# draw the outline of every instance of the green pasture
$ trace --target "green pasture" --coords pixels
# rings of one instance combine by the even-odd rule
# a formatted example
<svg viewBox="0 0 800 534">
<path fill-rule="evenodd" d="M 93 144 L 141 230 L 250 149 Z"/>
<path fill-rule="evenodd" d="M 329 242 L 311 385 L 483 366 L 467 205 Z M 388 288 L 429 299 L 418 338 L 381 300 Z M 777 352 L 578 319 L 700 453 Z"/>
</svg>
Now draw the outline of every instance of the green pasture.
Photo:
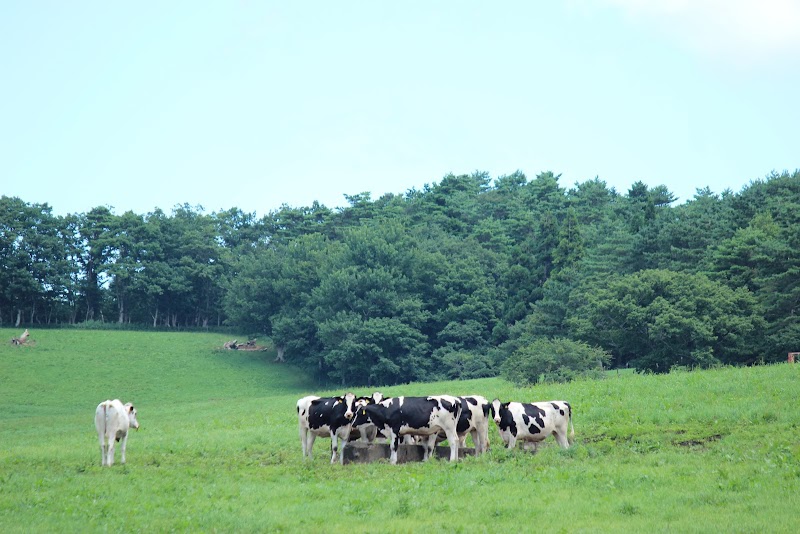
<svg viewBox="0 0 800 534">
<path fill-rule="evenodd" d="M 342 392 L 318 390 L 312 382 L 289 366 L 273 363 L 273 353 L 219 350 L 227 336 L 216 334 L 31 329 L 32 346 L 16 347 L 7 342 L 20 331 L 0 328 L 0 532 L 755 532 L 799 532 L 800 516 L 796 505 L 800 489 L 800 365 L 780 364 L 747 369 L 729 368 L 655 376 L 612 372 L 606 379 L 520 388 L 498 379 L 431 383 L 379 388 L 386 394 L 473 394 L 523 401 L 562 399 L 573 404 L 576 439 L 573 448 L 563 451 L 552 445 L 535 454 L 503 450 L 493 424 L 490 453 L 456 463 L 434 460 L 424 464 L 329 465 L 329 440 L 317 439 L 313 462 L 302 461 L 294 405 L 299 396 Z M 99 401 L 116 397 L 136 404 L 142 429 L 129 437 L 127 464 L 102 469 L 92 416 Z"/>
</svg>

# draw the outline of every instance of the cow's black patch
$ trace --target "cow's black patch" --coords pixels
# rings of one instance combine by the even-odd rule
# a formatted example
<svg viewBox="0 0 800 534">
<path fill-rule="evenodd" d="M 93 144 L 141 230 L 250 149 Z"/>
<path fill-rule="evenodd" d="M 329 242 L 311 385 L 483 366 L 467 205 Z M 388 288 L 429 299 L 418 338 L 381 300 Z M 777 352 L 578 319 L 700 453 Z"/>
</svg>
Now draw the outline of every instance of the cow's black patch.
<svg viewBox="0 0 800 534">
<path fill-rule="evenodd" d="M 544 422 L 545 412 L 544 410 L 532 404 L 527 404 L 523 403 L 524 413 L 531 417 L 534 421 L 540 428 L 544 428 L 545 424 Z"/>
<path fill-rule="evenodd" d="M 509 403 L 501 403 L 498 414 L 500 419 L 498 426 L 501 431 L 509 431 L 515 438 L 517 435 L 517 427 L 512 414 L 510 410 L 508 409 Z M 492 412 L 494 412 L 494 408 L 492 407 Z"/>
<path fill-rule="evenodd" d="M 344 397 L 337 397 L 333 398 L 326 398 L 316 399 L 311 402 L 308 411 L 309 428 L 314 429 L 319 429 L 328 426 L 333 433 L 341 427 L 347 426 L 351 422 L 345 416 L 348 408 L 352 411 L 356 408 L 352 405 L 349 406 Z"/>
<path fill-rule="evenodd" d="M 415 430 L 431 430 L 430 422 L 433 412 L 440 406 L 454 414 L 458 412 L 460 406 L 451 402 L 425 397 L 403 397 L 401 406 L 401 398 L 395 397 L 388 402 L 369 405 L 359 409 L 354 424 L 357 425 L 372 422 L 379 429 L 391 429 L 394 435 L 392 446 L 395 451 L 399 445 L 401 428 L 406 427 L 410 429 L 413 434 Z"/>
<path fill-rule="evenodd" d="M 455 413 L 454 406 L 454 404 L 444 399 L 441 399 L 440 402 L 441 402 L 441 406 L 446 410 L 452 413 Z"/>
<path fill-rule="evenodd" d="M 467 404 L 468 403 L 478 404 L 474 399 L 461 397 L 462 410 L 457 424 L 456 430 L 459 435 L 465 433 L 471 425 L 472 412 Z"/>
</svg>

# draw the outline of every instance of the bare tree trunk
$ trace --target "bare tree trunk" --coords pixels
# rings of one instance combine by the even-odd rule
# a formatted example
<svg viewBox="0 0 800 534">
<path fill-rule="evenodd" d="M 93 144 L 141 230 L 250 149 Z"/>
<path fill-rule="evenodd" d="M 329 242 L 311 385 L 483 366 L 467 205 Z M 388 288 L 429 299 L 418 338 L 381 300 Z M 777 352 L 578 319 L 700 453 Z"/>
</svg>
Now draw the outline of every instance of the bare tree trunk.
<svg viewBox="0 0 800 534">
<path fill-rule="evenodd" d="M 17 313 L 17 317 L 15 323 L 15 327 L 17 327 L 20 325 L 21 321 L 21 309 L 18 308 Z"/>
<path fill-rule="evenodd" d="M 159 312 L 158 308 L 156 308 L 155 313 L 153 316 L 153 327 L 155 328 L 157 325 L 158 318 Z"/>
<path fill-rule="evenodd" d="M 285 348 L 284 346 L 277 346 L 276 348 L 277 354 L 276 359 L 273 361 L 278 362 L 285 362 L 284 356 Z"/>
</svg>

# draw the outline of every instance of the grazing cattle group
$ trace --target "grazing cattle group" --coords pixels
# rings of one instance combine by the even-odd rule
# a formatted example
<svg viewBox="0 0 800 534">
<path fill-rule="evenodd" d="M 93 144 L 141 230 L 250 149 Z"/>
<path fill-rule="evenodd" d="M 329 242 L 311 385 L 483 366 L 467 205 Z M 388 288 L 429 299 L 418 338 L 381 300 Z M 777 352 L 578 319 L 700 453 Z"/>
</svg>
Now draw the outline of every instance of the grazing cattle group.
<svg viewBox="0 0 800 534">
<path fill-rule="evenodd" d="M 297 401 L 298 422 L 303 456 L 310 459 L 315 436 L 331 437 L 331 463 L 335 463 L 338 455 L 339 462 L 344 463 L 344 449 L 350 439 L 370 443 L 380 438 L 386 440 L 390 448 L 390 463 L 397 464 L 399 444 L 404 443 L 415 443 L 423 446 L 423 460 L 429 459 L 437 443 L 447 439 L 450 449 L 450 461 L 457 461 L 459 447 L 465 447 L 467 434 L 472 437 L 476 454 L 481 455 L 489 450 L 489 417 L 496 423 L 502 441 L 510 450 L 518 442 L 535 447 L 551 434 L 562 448 L 568 448 L 574 437 L 571 406 L 566 401 L 553 401 L 530 403 L 491 401 L 479 395 L 461 396 L 439 395 L 423 397 L 402 396 L 386 398 L 377 392 L 367 397 L 356 397 L 352 392 L 339 397 L 322 398 L 315 396 L 303 397 Z"/>
<path fill-rule="evenodd" d="M 518 441 L 535 448 L 551 434 L 562 448 L 568 448 L 574 437 L 571 405 L 563 400 L 529 403 L 492 401 L 478 395 L 458 396 L 445 395 L 384 397 L 380 392 L 361 397 L 350 392 L 334 397 L 305 396 L 296 402 L 300 440 L 303 457 L 311 460 L 314 441 L 318 437 L 329 437 L 331 441 L 331 463 L 344 463 L 344 450 L 350 439 L 370 443 L 382 438 L 389 444 L 391 464 L 397 463 L 400 443 L 415 443 L 423 446 L 423 461 L 430 458 L 438 442 L 447 440 L 450 448 L 450 462 L 458 460 L 458 447 L 465 448 L 466 438 L 470 434 L 478 456 L 489 450 L 489 419 L 494 421 L 505 446 L 513 449 Z M 126 446 L 130 428 L 139 429 L 136 410 L 132 404 L 115 399 L 101 402 L 95 410 L 95 425 L 100 446 L 102 466 L 113 466 L 116 441 L 120 443 L 122 464 L 126 463 Z"/>
<path fill-rule="evenodd" d="M 424 459 L 427 460 L 435 447 L 436 440 L 440 432 L 444 433 L 450 444 L 451 453 L 450 461 L 458 460 L 458 449 L 457 424 L 462 411 L 460 399 L 446 395 L 423 397 L 398 397 L 390 398 L 374 404 L 368 404 L 358 409 L 357 422 L 374 424 L 386 437 L 390 446 L 390 463 L 397 464 L 397 451 L 402 437 L 407 435 L 423 437 Z"/>
</svg>

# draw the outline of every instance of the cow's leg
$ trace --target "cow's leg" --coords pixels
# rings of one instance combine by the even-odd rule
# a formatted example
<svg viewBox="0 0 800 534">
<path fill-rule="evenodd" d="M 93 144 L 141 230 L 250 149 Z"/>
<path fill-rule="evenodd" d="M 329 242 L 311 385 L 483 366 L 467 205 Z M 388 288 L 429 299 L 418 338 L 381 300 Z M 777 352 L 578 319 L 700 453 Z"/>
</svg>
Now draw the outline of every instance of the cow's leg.
<svg viewBox="0 0 800 534">
<path fill-rule="evenodd" d="M 102 434 L 98 434 L 99 440 L 99 444 L 101 455 L 101 466 L 105 466 L 107 461 L 107 455 L 105 442 L 105 438 Z"/>
<path fill-rule="evenodd" d="M 307 434 L 309 433 L 308 429 L 301 425 L 299 427 L 299 435 L 301 443 L 303 458 L 307 458 Z"/>
<path fill-rule="evenodd" d="M 569 448 L 569 443 L 566 434 L 566 432 L 554 432 L 554 436 L 557 442 L 562 448 L 567 449 Z"/>
<path fill-rule="evenodd" d="M 126 433 L 122 438 L 120 442 L 121 458 L 120 463 L 124 465 L 126 462 L 126 447 L 128 434 Z"/>
<path fill-rule="evenodd" d="M 457 433 L 455 427 L 445 429 L 447 439 L 450 445 L 450 461 L 458 461 L 458 449 L 459 441 Z"/>
<path fill-rule="evenodd" d="M 421 439 L 421 443 L 424 449 L 423 461 L 430 459 L 434 452 L 438 435 L 433 433 L 432 435 L 422 438 Z"/>
<path fill-rule="evenodd" d="M 392 432 L 389 437 L 390 447 L 390 464 L 397 464 L 397 452 L 399 444 L 400 438 L 399 433 Z"/>
<path fill-rule="evenodd" d="M 486 453 L 489 449 L 488 438 L 488 425 L 480 425 L 475 431 L 478 438 L 478 442 L 480 443 L 480 454 Z"/>
<path fill-rule="evenodd" d="M 516 437 L 509 433 L 507 444 L 507 448 L 510 449 L 514 449 L 514 448 L 516 444 Z"/>
<path fill-rule="evenodd" d="M 115 440 L 114 436 L 110 436 L 108 440 L 107 455 L 106 466 L 112 466 L 114 462 L 115 446 Z"/>
<path fill-rule="evenodd" d="M 305 448 L 308 460 L 313 460 L 312 452 L 314 443 L 316 436 L 313 432 L 307 430 L 306 439 L 306 443 Z"/>
<path fill-rule="evenodd" d="M 479 455 L 485 453 L 487 449 L 486 439 L 485 437 L 488 432 L 486 432 L 479 428 L 473 430 L 473 440 L 476 444 L 476 453 Z"/>
<path fill-rule="evenodd" d="M 335 431 L 331 431 L 331 464 L 335 463 L 336 461 L 338 441 L 337 440 L 337 436 Z"/>
<path fill-rule="evenodd" d="M 476 451 L 476 455 L 480 455 L 482 452 L 482 447 L 481 438 L 480 434 L 477 429 L 472 429 L 469 433 L 471 437 Z M 466 438 L 466 435 L 463 437 Z M 466 439 L 463 440 L 466 441 Z"/>
<path fill-rule="evenodd" d="M 343 460 L 344 452 L 345 448 L 349 441 L 349 432 L 348 430 L 348 435 L 342 439 L 341 445 L 339 449 L 339 462 L 342 466 L 343 464 Z"/>
</svg>

